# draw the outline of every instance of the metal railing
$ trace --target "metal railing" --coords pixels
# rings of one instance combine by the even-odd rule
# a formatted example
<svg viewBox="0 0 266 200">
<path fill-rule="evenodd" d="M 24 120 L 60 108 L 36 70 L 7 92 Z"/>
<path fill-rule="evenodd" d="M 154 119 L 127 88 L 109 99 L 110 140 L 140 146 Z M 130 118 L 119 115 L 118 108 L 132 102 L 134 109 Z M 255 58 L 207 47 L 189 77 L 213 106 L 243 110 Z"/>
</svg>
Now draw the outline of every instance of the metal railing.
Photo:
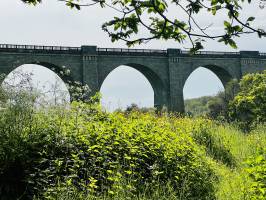
<svg viewBox="0 0 266 200">
<path fill-rule="evenodd" d="M 20 45 L 4 44 L 0 44 L 0 49 L 14 49 L 31 50 L 36 50 L 53 51 L 66 51 L 77 52 L 81 51 L 81 48 L 79 47 L 71 47 L 55 46 L 46 46 L 30 45 Z"/>
<path fill-rule="evenodd" d="M 240 55 L 240 52 L 227 52 L 211 51 L 198 51 L 194 54 L 199 55 Z M 181 49 L 181 54 L 185 54 L 186 55 L 190 54 L 190 51 L 182 50 Z"/>
<path fill-rule="evenodd" d="M 128 53 L 154 53 L 167 54 L 167 50 L 151 49 L 134 49 L 118 48 L 97 48 L 97 51 L 100 52 L 115 52 L 119 53 L 117 52 Z"/>
<path fill-rule="evenodd" d="M 114 48 L 97 48 L 97 50 L 100 54 L 117 53 L 135 53 L 152 54 L 157 54 L 164 55 L 166 56 L 168 52 L 166 51 L 168 50 L 150 49 L 132 49 Z M 240 52 L 228 52 L 210 51 L 199 51 L 194 54 L 199 55 L 240 55 Z M 190 51 L 182 50 L 180 52 L 181 55 L 191 55 Z"/>
<path fill-rule="evenodd" d="M 4 44 L 0 44 L 0 50 L 10 50 L 12 51 L 17 49 L 18 50 L 33 50 L 46 51 L 69 52 L 78 53 L 82 51 L 82 47 L 75 47 L 55 46 L 49 46 L 29 45 L 22 45 Z M 168 52 L 167 50 L 153 49 L 138 49 L 118 48 L 97 48 L 98 55 L 99 54 L 107 55 L 109 54 L 113 54 L 117 55 L 118 54 L 126 54 L 126 55 L 130 54 L 134 54 L 141 55 L 141 54 L 146 55 L 154 55 L 167 56 Z M 240 52 L 229 52 L 209 51 L 199 51 L 194 54 L 196 55 L 219 55 L 217 56 L 228 55 L 236 56 L 240 55 Z M 185 50 L 180 50 L 180 55 L 191 55 L 189 51 Z M 266 53 L 259 52 L 259 56 L 266 56 Z"/>
</svg>

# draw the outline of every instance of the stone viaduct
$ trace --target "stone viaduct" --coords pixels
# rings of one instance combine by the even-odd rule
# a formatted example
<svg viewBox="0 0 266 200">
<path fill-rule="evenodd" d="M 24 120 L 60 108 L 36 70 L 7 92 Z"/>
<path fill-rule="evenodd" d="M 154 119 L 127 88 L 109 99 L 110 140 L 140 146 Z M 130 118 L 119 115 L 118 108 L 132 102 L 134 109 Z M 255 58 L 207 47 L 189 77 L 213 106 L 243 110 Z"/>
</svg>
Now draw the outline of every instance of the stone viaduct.
<svg viewBox="0 0 266 200">
<path fill-rule="evenodd" d="M 121 65 L 127 65 L 141 72 L 147 79 L 150 83 L 154 91 L 154 105 L 158 107 L 166 106 L 169 110 L 173 111 L 184 112 L 183 88 L 187 79 L 192 72 L 199 67 L 204 67 L 214 72 L 224 85 L 232 78 L 240 79 L 244 74 L 266 70 L 266 53 L 261 53 L 257 51 L 224 52 L 206 51 L 201 51 L 193 55 L 186 51 L 178 49 L 157 50 L 106 48 L 98 48 L 94 46 L 69 47 L 51 46 L 17 45 L 0 44 L 0 73 L 8 74 L 17 67 L 24 64 L 36 64 L 41 65 L 50 69 L 53 68 L 59 72 L 62 65 L 71 70 L 71 79 L 76 80 L 89 85 L 93 94 L 100 90 L 101 86 L 108 75 L 111 72 L 117 67 Z M 66 81 L 64 77 L 61 78 Z"/>
</svg>

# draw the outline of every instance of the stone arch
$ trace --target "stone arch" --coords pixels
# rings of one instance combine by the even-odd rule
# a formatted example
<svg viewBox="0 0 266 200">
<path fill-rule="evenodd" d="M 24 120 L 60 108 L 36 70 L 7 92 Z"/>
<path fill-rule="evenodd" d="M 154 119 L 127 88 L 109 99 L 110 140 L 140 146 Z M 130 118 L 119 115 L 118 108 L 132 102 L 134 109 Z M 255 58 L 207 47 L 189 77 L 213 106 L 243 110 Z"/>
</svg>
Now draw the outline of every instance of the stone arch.
<svg viewBox="0 0 266 200">
<path fill-rule="evenodd" d="M 62 68 L 69 69 L 65 66 L 59 66 L 58 65 L 47 62 L 31 62 L 29 63 L 25 63 L 28 64 L 34 64 L 42 66 L 47 68 L 51 70 L 55 73 L 66 83 L 74 81 L 74 80 L 71 75 L 72 74 L 61 74 L 60 72 L 65 69 Z"/>
<path fill-rule="evenodd" d="M 19 62 L 13 63 L 12 67 L 9 67 L 4 70 L 1 70 L 6 76 L 14 70 L 19 67 L 23 65 L 29 64 L 33 64 L 41 66 L 49 69 L 58 75 L 64 82 L 65 83 L 67 83 L 71 81 L 74 81 L 73 76 L 72 78 L 71 74 L 65 75 L 59 72 L 63 70 L 63 66 L 59 66 L 55 64 L 47 62 L 31 61 L 29 62 Z M 67 70 L 67 67 L 66 68 Z"/>
<path fill-rule="evenodd" d="M 178 103 L 182 104 L 180 106 L 181 112 L 183 112 L 185 111 L 184 100 L 184 87 L 190 75 L 196 70 L 200 67 L 206 68 L 207 69 L 214 73 L 221 82 L 225 90 L 228 82 L 234 78 L 234 76 L 226 67 L 222 67 L 217 65 L 209 64 L 205 64 L 203 65 L 197 65 L 196 67 L 194 66 L 189 70 L 183 76 L 181 91 L 181 97 L 179 97 L 180 102 Z"/>
<path fill-rule="evenodd" d="M 192 69 L 194 70 L 192 70 L 184 77 L 183 81 L 183 85 L 182 89 L 183 89 L 186 82 L 188 78 L 194 71 L 200 67 L 206 68 L 207 69 L 214 73 L 222 83 L 225 89 L 227 84 L 231 79 L 232 81 L 233 77 L 233 76 L 229 71 L 222 67 L 215 65 L 211 65 L 212 64 L 208 65 L 198 66 L 194 68 Z"/>
<path fill-rule="evenodd" d="M 73 82 L 74 80 L 71 75 L 72 74 L 65 74 L 60 72 L 63 70 L 67 70 L 67 67 L 60 67 L 57 65 L 51 63 L 45 62 L 41 62 L 35 61 L 33 62 L 17 62 L 10 67 L 10 66 L 4 70 L 0 70 L 4 73 L 4 77 L 0 80 L 0 84 L 2 84 L 2 80 L 3 82 L 7 76 L 15 70 L 20 67 L 26 65 L 38 65 L 38 66 L 46 68 L 50 70 L 54 73 L 62 80 L 64 84 L 67 84 Z M 70 96 L 70 101 L 72 101 L 73 100 L 71 92 L 67 87 L 67 90 Z"/>
<path fill-rule="evenodd" d="M 221 67 L 214 65 L 206 65 L 201 67 L 208 69 L 214 73 L 220 80 L 222 83 L 224 87 L 225 89 L 227 84 L 227 83 L 234 78 L 233 77 L 232 75 L 231 75 L 229 71 L 228 71 L 222 67 Z"/>
<path fill-rule="evenodd" d="M 124 63 L 126 64 L 122 64 L 109 68 L 107 72 L 103 75 L 99 81 L 99 87 L 100 89 L 104 81 L 111 72 L 115 69 L 122 65 L 124 65 L 132 68 L 140 72 L 148 81 L 153 89 L 154 93 L 154 106 L 160 108 L 161 108 L 164 106 L 168 106 L 167 100 L 167 96 L 166 87 L 159 75 L 150 68 L 146 66 L 140 64 L 132 63 Z"/>
</svg>

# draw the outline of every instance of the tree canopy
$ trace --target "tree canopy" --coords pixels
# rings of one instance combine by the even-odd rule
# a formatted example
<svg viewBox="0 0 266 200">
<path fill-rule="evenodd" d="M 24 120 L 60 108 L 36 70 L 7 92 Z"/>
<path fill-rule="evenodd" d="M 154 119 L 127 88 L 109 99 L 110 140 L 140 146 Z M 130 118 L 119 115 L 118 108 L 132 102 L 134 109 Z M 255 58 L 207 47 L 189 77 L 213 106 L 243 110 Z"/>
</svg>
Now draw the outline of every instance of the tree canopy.
<svg viewBox="0 0 266 200">
<path fill-rule="evenodd" d="M 260 27 L 256 27 L 256 21 L 254 16 L 248 16 L 242 9 L 246 3 L 250 7 L 254 0 L 167 0 L 57 0 L 64 3 L 70 8 L 79 10 L 83 7 L 96 5 L 99 4 L 102 8 L 107 7 L 111 8 L 117 11 L 117 16 L 102 25 L 102 29 L 107 32 L 113 42 L 119 40 L 125 41 L 128 46 L 144 43 L 154 39 L 174 40 L 179 43 L 190 41 L 192 48 L 192 52 L 203 49 L 204 43 L 206 39 L 211 39 L 229 45 L 233 48 L 237 48 L 235 38 L 245 34 L 257 34 L 260 38 L 266 36 L 266 32 Z M 198 21 L 198 15 L 203 14 L 210 14 L 210 19 L 214 16 L 222 14 L 223 30 L 218 32 L 209 31 L 213 24 L 212 20 L 209 25 L 205 25 Z M 43 0 L 21 0 L 25 3 L 35 5 Z M 260 0 L 259 8 L 263 9 L 265 5 L 265 0 Z M 174 11 L 170 14 L 170 10 Z"/>
<path fill-rule="evenodd" d="M 230 111 L 229 115 L 231 115 L 231 119 L 236 120 L 243 124 L 243 128 L 248 130 L 251 125 L 258 123 L 266 123 L 266 70 L 261 73 L 248 74 L 243 77 L 240 82 L 240 90 L 233 100 L 229 105 L 229 111 Z"/>
</svg>

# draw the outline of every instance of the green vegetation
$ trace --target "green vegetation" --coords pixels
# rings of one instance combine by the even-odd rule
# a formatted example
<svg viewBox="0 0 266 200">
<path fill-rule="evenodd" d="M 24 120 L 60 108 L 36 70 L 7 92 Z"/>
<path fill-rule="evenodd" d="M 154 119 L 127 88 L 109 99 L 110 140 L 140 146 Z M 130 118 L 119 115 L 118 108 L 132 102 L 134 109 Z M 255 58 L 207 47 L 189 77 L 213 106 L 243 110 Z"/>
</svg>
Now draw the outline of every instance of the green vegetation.
<svg viewBox="0 0 266 200">
<path fill-rule="evenodd" d="M 134 104 L 124 112 L 119 111 L 112 113 L 102 111 L 99 101 L 99 96 L 95 96 L 88 102 L 75 101 L 69 106 L 62 105 L 46 108 L 33 106 L 37 96 L 28 95 L 25 91 L 14 94 L 1 89 L 0 138 L 0 193 L 1 199 L 57 199 L 72 200 L 95 199 L 145 199 L 215 200 L 239 200 L 266 199 L 266 152 L 265 148 L 266 136 L 265 119 L 263 115 L 256 122 L 249 131 L 244 133 L 238 128 L 237 124 L 221 123 L 201 117 L 192 118 L 164 112 L 157 113 L 153 110 L 139 110 Z M 243 83 L 250 79 L 254 81 L 254 87 L 248 88 L 255 97 L 252 99 L 265 98 L 259 91 L 265 92 L 265 88 L 260 85 L 264 78 L 256 80 L 264 74 L 247 75 L 240 84 L 240 92 L 229 105 L 229 110 L 241 96 L 243 89 Z M 265 104 L 256 104 L 256 111 L 261 112 L 258 107 Z"/>
<path fill-rule="evenodd" d="M 185 110 L 188 115 L 195 116 L 195 117 L 199 116 L 203 116 L 208 114 L 209 112 L 210 114 L 210 110 L 208 106 L 208 102 L 212 101 L 212 100 L 216 99 L 216 96 L 203 96 L 198 98 L 186 99 L 184 102 L 185 106 Z"/>
<path fill-rule="evenodd" d="M 188 114 L 196 117 L 199 116 L 206 116 L 216 120 L 225 121 L 232 123 L 233 122 L 237 124 L 241 129 L 247 132 L 258 124 L 262 123 L 263 125 L 266 121 L 266 70 L 260 73 L 249 74 L 243 77 L 239 84 L 236 80 L 232 80 L 226 87 L 225 92 L 220 92 L 214 96 L 207 96 L 193 99 L 185 100 L 185 109 Z"/>
<path fill-rule="evenodd" d="M 30 199 L 34 194 L 36 199 L 166 199 L 251 199 L 255 195 L 264 195 L 263 190 L 266 184 L 264 176 L 265 156 L 262 151 L 266 141 L 266 132 L 265 127 L 259 127 L 247 135 L 228 125 L 218 125 L 209 120 L 199 118 L 195 119 L 163 115 L 159 117 L 153 113 L 145 113 L 133 112 L 125 114 L 121 113 L 106 113 L 101 111 L 98 104 L 85 104 L 76 102 L 72 104 L 71 109 L 53 109 L 48 112 L 40 110 L 34 112 L 27 106 L 22 108 L 15 105 L 6 108 L 1 114 L 0 126 L 1 130 L 0 161 L 0 180 L 1 196 L 10 199 L 14 199 L 23 194 L 24 199 Z M 23 112 L 28 109 L 27 114 Z"/>
<path fill-rule="evenodd" d="M 186 114 L 194 117 L 205 116 L 215 119 L 223 120 L 228 117 L 228 105 L 229 101 L 227 99 L 225 92 L 220 92 L 216 95 L 212 96 L 205 96 L 197 98 L 188 99 L 184 101 Z"/>
<path fill-rule="evenodd" d="M 229 81 L 226 86 L 225 91 L 219 91 L 217 95 L 211 96 L 205 96 L 197 98 L 189 99 L 185 100 L 185 109 L 188 115 L 195 116 L 195 117 L 200 116 L 207 116 L 213 119 L 225 120 L 229 121 L 229 113 L 228 108 L 229 110 L 229 104 L 235 97 L 238 94 L 239 90 L 239 85 L 238 80 L 234 79 L 230 81 Z"/>
<path fill-rule="evenodd" d="M 243 77 L 240 83 L 240 90 L 239 92 L 230 104 L 229 109 L 229 114 L 232 120 L 237 120 L 245 130 L 249 130 L 252 126 L 258 123 L 266 123 L 266 69 L 263 73 L 249 74 Z"/>
<path fill-rule="evenodd" d="M 154 195 L 153 191 L 166 184 L 171 190 L 173 195 L 182 199 L 214 199 L 214 185 L 215 175 L 203 153 L 186 131 L 178 130 L 179 126 L 171 125 L 175 118 L 159 117 L 151 114 L 131 113 L 126 116 L 118 113 L 109 114 L 99 111 L 98 104 L 90 105 L 79 103 L 73 103 L 70 110 L 54 109 L 50 111 L 27 112 L 25 116 L 21 111 L 16 105 L 4 110 L 0 121 L 1 135 L 1 182 L 2 194 L 9 196 L 11 190 L 13 195 L 17 195 L 18 191 L 12 191 L 17 182 L 21 184 L 20 189 L 27 195 L 33 194 L 39 198 L 55 199 L 59 189 L 72 190 L 78 190 L 83 196 L 87 194 L 104 195 L 114 195 L 124 192 L 130 198 L 145 192 L 150 195 Z M 12 173 L 19 174 L 7 185 L 4 178 Z"/>
</svg>

